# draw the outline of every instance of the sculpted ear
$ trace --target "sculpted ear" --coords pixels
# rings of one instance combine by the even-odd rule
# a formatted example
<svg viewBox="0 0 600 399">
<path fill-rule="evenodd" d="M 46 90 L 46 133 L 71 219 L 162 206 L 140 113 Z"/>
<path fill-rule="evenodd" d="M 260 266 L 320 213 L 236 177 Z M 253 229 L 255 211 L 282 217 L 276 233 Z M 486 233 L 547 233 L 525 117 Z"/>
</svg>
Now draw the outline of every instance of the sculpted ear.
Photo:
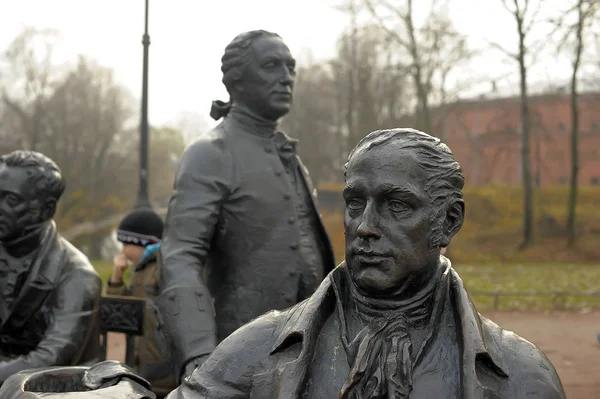
<svg viewBox="0 0 600 399">
<path fill-rule="evenodd" d="M 447 247 L 450 243 L 451 239 L 458 233 L 463 224 L 464 220 L 465 208 L 463 199 L 456 199 L 448 206 L 447 210 L 443 228 L 442 231 L 442 240 L 440 244 L 443 247 Z"/>
<path fill-rule="evenodd" d="M 240 93 L 244 92 L 244 85 L 242 80 L 238 80 L 234 83 L 233 87 L 236 93 Z"/>
</svg>

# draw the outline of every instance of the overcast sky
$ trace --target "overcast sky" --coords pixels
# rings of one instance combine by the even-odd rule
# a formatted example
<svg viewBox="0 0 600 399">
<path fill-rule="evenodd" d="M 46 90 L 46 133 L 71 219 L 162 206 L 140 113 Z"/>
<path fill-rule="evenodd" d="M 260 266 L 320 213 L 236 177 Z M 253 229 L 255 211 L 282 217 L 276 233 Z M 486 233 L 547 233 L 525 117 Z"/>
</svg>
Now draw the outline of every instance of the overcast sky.
<svg viewBox="0 0 600 399">
<path fill-rule="evenodd" d="M 346 16 L 332 7 L 333 0 L 150 0 L 149 28 L 151 40 L 150 53 L 149 116 L 152 124 L 172 123 L 182 112 L 194 112 L 208 116 L 211 101 L 215 99 L 227 100 L 227 94 L 221 82 L 220 61 L 224 48 L 237 33 L 253 29 L 265 29 L 279 33 L 301 62 L 309 52 L 317 59 L 331 57 L 335 51 L 335 41 L 348 22 Z M 25 26 L 57 28 L 63 37 L 56 55 L 59 62 L 73 61 L 77 54 L 83 54 L 114 70 L 118 82 L 126 86 L 138 99 L 141 92 L 142 56 L 141 38 L 143 33 L 144 0 L 0 0 L 0 49 L 4 49 Z M 458 29 L 469 35 L 474 45 L 481 45 L 490 40 L 512 49 L 516 48 L 515 20 L 502 8 L 500 0 L 451 0 L 450 14 Z M 507 70 L 508 65 L 498 57 L 489 56 L 472 66 L 480 74 L 489 74 L 491 78 Z M 536 73 L 550 76 L 556 73 L 557 65 L 538 67 Z M 561 7 L 561 0 L 546 0 L 546 8 Z M 419 5 L 428 0 L 419 0 Z"/>
</svg>

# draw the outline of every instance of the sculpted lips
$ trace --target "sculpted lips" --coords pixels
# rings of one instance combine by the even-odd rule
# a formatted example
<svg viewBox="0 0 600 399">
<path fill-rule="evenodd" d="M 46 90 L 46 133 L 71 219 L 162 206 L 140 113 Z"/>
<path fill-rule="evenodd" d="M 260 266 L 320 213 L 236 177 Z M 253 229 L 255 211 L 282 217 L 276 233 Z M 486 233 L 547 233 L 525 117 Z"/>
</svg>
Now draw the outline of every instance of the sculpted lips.
<svg viewBox="0 0 600 399">
<path fill-rule="evenodd" d="M 385 261 L 390 256 L 385 253 L 381 253 L 365 249 L 359 248 L 352 251 L 352 253 L 355 257 L 361 264 L 370 265 L 374 265 L 379 264 Z"/>
<path fill-rule="evenodd" d="M 275 96 L 282 97 L 287 99 L 291 99 L 292 95 L 291 92 L 289 92 L 279 91 L 274 93 Z"/>
</svg>

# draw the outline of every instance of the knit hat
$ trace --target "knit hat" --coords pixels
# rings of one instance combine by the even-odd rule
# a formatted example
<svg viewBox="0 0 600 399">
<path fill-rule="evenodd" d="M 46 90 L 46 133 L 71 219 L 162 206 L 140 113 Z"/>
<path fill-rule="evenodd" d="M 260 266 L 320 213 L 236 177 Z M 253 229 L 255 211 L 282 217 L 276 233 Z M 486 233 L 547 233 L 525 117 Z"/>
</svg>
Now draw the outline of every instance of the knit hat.
<svg viewBox="0 0 600 399">
<path fill-rule="evenodd" d="M 123 243 L 131 244 L 141 246 L 145 246 L 156 243 L 161 241 L 163 229 L 163 222 L 160 216 L 150 209 L 136 209 L 124 217 L 117 229 L 117 240 Z"/>
</svg>

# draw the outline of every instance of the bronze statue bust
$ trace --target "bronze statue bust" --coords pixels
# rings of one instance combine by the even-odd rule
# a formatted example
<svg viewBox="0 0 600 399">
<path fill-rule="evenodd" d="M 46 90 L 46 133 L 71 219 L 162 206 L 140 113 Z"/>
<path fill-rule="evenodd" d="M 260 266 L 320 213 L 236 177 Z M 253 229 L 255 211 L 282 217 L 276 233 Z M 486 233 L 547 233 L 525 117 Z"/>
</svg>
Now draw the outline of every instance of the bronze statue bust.
<svg viewBox="0 0 600 399">
<path fill-rule="evenodd" d="M 244 324 L 270 310 L 287 308 L 309 297 L 327 274 L 335 266 L 332 248 L 317 211 L 316 193 L 306 169 L 295 152 L 296 142 L 278 129 L 278 122 L 291 108 L 295 73 L 295 60 L 281 38 L 274 33 L 258 30 L 240 34 L 226 47 L 222 62 L 223 81 L 230 95 L 230 102 L 215 101 L 211 113 L 214 119 L 224 119 L 216 128 L 199 138 L 184 151 L 178 168 L 173 195 L 169 203 L 160 257 L 161 294 L 157 300 L 161 332 L 165 338 L 166 352 L 172 355 L 175 376 L 189 375 L 195 367 L 203 362 L 219 342 Z"/>
<path fill-rule="evenodd" d="M 346 168 L 344 193 L 345 207 L 346 261 L 330 273 L 310 299 L 284 311 L 272 311 L 242 327 L 221 343 L 203 365 L 167 398 L 345 398 L 350 399 L 419 398 L 526 398 L 565 399 L 561 382 L 552 364 L 536 346 L 510 331 L 506 331 L 477 312 L 450 261 L 440 254 L 440 248 L 447 247 L 463 225 L 465 208 L 462 192 L 464 176 L 450 149 L 437 138 L 413 129 L 393 129 L 371 132 L 350 153 Z"/>
<path fill-rule="evenodd" d="M 40 153 L 28 151 L 15 151 L 0 157 L 0 385 L 11 375 L 21 370 L 39 367 L 82 364 L 97 359 L 99 348 L 99 336 L 97 316 L 101 290 L 101 279 L 84 255 L 59 235 L 52 219 L 58 202 L 65 188 L 60 169 L 53 161 Z"/>
</svg>

